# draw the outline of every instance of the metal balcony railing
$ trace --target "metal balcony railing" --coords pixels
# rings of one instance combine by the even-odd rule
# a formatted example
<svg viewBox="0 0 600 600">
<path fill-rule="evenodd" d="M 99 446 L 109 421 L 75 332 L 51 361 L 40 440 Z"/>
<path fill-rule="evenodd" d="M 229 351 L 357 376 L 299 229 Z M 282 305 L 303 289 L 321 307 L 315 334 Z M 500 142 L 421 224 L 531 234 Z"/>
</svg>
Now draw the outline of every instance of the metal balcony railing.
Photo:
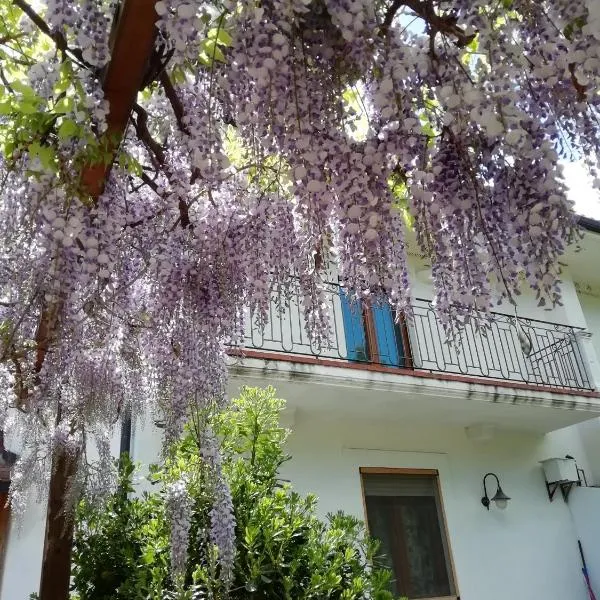
<svg viewBox="0 0 600 600">
<path fill-rule="evenodd" d="M 593 390 L 576 334 L 579 328 L 533 319 L 519 318 L 506 314 L 494 313 L 484 321 L 478 322 L 474 319 L 465 326 L 459 340 L 449 343 L 429 301 L 417 298 L 412 305 L 412 314 L 403 316 L 396 322 L 388 306 L 362 308 L 356 304 L 350 304 L 337 283 L 328 283 L 327 298 L 332 318 L 332 334 L 326 347 L 314 347 L 304 327 L 301 295 L 292 287 L 288 298 L 274 299 L 268 324 L 264 329 L 248 319 L 244 342 L 245 348 L 271 352 L 309 356 L 422 371 L 435 372 L 577 390 Z M 518 331 L 530 341 L 530 348 L 523 349 Z"/>
</svg>

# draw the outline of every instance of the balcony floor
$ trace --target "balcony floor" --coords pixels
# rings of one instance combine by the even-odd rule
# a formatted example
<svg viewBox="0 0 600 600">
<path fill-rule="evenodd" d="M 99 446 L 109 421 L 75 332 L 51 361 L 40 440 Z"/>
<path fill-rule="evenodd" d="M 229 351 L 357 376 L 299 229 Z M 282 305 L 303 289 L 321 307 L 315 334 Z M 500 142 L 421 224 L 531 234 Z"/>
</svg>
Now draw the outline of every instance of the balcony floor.
<svg viewBox="0 0 600 600">
<path fill-rule="evenodd" d="M 600 395 L 596 392 L 583 392 L 555 390 L 505 382 L 427 373 L 408 374 L 390 369 L 348 368 L 341 361 L 338 366 L 331 361 L 298 361 L 298 357 L 279 355 L 274 357 L 249 351 L 244 358 L 231 357 L 232 386 L 249 385 L 273 385 L 292 409 L 338 414 L 354 418 L 398 420 L 463 427 L 481 423 L 488 423 L 504 429 L 537 433 L 546 433 L 600 416 Z"/>
</svg>

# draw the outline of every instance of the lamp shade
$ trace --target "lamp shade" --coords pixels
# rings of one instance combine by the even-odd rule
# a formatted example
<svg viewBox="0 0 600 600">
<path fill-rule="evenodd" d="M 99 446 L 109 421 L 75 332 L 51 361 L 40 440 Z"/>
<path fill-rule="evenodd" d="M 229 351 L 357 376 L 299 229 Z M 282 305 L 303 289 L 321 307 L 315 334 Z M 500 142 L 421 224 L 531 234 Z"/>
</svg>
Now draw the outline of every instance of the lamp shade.
<svg viewBox="0 0 600 600">
<path fill-rule="evenodd" d="M 503 492 L 502 488 L 498 485 L 498 488 L 496 493 L 492 499 L 492 501 L 496 503 L 496 507 L 502 510 L 506 508 L 510 498 Z"/>
</svg>

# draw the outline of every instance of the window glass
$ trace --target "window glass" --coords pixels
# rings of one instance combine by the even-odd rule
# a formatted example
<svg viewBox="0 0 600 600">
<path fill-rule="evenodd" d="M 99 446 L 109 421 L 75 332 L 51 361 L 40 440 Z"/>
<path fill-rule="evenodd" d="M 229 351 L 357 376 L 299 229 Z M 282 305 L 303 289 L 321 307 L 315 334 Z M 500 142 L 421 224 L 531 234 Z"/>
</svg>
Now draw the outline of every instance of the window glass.
<svg viewBox="0 0 600 600">
<path fill-rule="evenodd" d="M 351 301 L 344 290 L 340 290 L 340 296 L 347 354 L 349 360 L 370 362 L 391 366 L 407 366 L 406 355 L 401 327 L 395 321 L 392 309 L 385 299 L 380 302 L 376 302 L 370 307 L 366 307 L 361 301 Z"/>
<path fill-rule="evenodd" d="M 363 478 L 367 516 L 370 534 L 381 542 L 380 551 L 380 562 L 394 572 L 393 593 L 413 599 L 436 598 L 454 595 L 454 587 L 451 574 L 448 547 L 443 522 L 436 475 L 386 474 L 382 475 L 364 473 Z"/>
</svg>

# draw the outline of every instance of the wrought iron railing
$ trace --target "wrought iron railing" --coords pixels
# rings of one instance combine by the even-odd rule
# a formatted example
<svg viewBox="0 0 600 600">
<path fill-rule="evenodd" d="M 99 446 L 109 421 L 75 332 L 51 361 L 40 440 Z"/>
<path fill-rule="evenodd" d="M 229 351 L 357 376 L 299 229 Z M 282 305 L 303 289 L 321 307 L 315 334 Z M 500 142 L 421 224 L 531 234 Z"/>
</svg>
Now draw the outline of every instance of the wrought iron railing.
<svg viewBox="0 0 600 600">
<path fill-rule="evenodd" d="M 363 309 L 347 302 L 338 283 L 330 283 L 326 290 L 332 318 L 332 332 L 328 344 L 317 348 L 311 341 L 304 326 L 301 296 L 293 285 L 287 297 L 274 299 L 268 324 L 263 328 L 248 320 L 244 343 L 246 348 L 265 351 L 308 356 L 432 372 L 447 373 L 561 388 L 584 390 L 593 390 L 576 333 L 580 329 L 566 325 L 496 313 L 480 323 L 473 319 L 465 326 L 459 339 L 449 343 L 429 301 L 420 298 L 414 301 L 411 312 L 396 323 L 388 308 Z"/>
</svg>

